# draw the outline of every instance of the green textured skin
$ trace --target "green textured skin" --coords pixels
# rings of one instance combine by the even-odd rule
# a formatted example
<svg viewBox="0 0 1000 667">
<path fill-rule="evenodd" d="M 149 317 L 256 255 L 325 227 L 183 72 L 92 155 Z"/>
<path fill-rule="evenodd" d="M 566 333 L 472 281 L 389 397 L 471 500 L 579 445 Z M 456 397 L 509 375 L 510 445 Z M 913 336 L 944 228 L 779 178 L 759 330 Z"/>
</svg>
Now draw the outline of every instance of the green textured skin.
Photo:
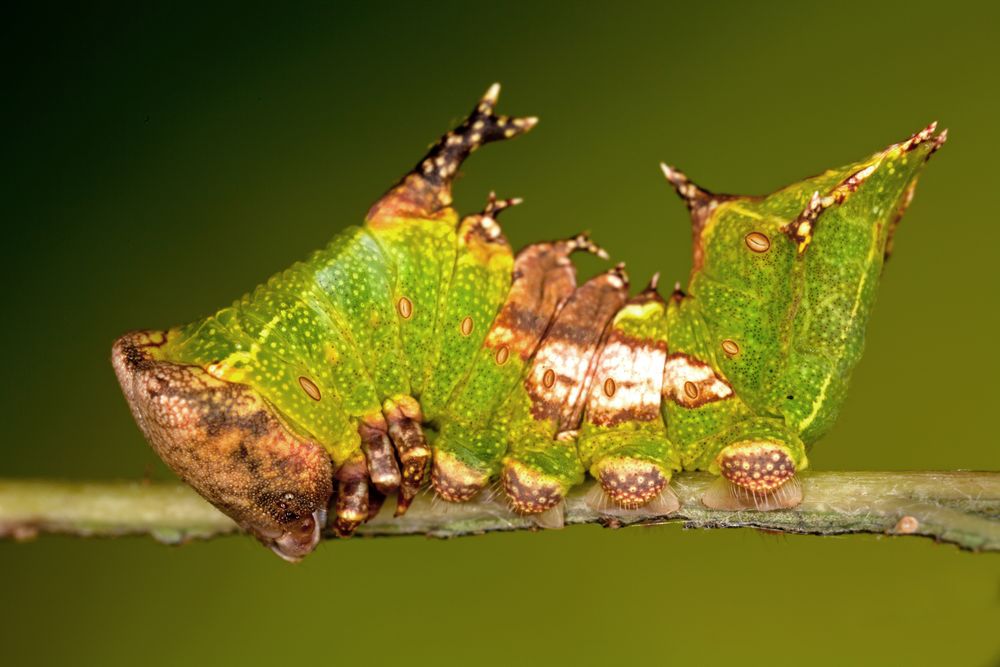
<svg viewBox="0 0 1000 667">
<path fill-rule="evenodd" d="M 606 370 L 602 363 L 590 391 L 591 395 L 578 439 L 580 461 L 593 476 L 598 477 L 598 467 L 602 461 L 616 457 L 650 462 L 657 466 L 668 479 L 671 471 L 682 469 L 678 447 L 668 437 L 665 419 L 660 418 L 658 402 L 651 405 L 651 414 L 640 415 L 612 424 L 597 422 L 598 411 L 602 403 L 610 403 L 612 397 L 607 396 L 602 379 L 619 367 L 620 361 L 609 357 Z M 647 301 L 627 304 L 615 317 L 605 351 L 610 357 L 615 341 L 645 343 L 649 348 L 646 355 L 627 358 L 624 372 L 634 376 L 641 372 L 642 364 L 652 356 L 660 369 L 668 346 L 666 306 L 660 298 Z M 659 399 L 663 382 L 656 378 L 645 393 L 645 397 L 652 400 Z"/>
<path fill-rule="evenodd" d="M 550 419 L 535 419 L 532 414 L 532 401 L 519 384 L 503 406 L 503 412 L 511 416 L 503 422 L 507 445 L 507 462 L 516 462 L 556 482 L 563 492 L 583 481 L 584 470 L 574 441 L 560 441 L 555 439 L 559 429 L 558 423 Z"/>
<path fill-rule="evenodd" d="M 325 448 L 337 467 L 358 456 L 362 423 L 385 432 L 389 407 L 416 398 L 438 462 L 455 459 L 478 477 L 476 488 L 505 469 L 529 470 L 557 488 L 556 498 L 607 463 L 640 462 L 651 465 L 666 480 L 679 469 L 720 470 L 720 461 L 742 447 L 765 444 L 786 454 L 795 471 L 807 467 L 806 447 L 829 430 L 845 397 L 850 375 L 862 352 L 864 331 L 893 229 L 909 200 L 919 169 L 944 140 L 930 129 L 863 161 L 828 171 L 764 197 L 715 196 L 694 187 L 678 171 L 666 173 L 691 208 L 694 221 L 695 264 L 686 294 L 678 290 L 665 302 L 651 288 L 602 320 L 582 308 L 576 322 L 594 328 L 581 344 L 572 401 L 542 416 L 537 390 L 546 370 L 540 350 L 561 349 L 552 333 L 570 309 L 562 306 L 595 283 L 576 288 L 568 241 L 534 245 L 513 257 L 491 210 L 459 221 L 446 190 L 436 195 L 443 205 L 421 214 L 420 199 L 439 190 L 413 190 L 406 180 L 384 199 L 397 208 L 370 215 L 364 226 L 344 229 L 329 245 L 214 315 L 168 332 L 166 343 L 153 352 L 159 360 L 202 367 L 216 379 L 246 385 L 262 396 L 291 430 Z M 628 356 L 625 349 L 643 349 L 652 357 Z M 538 283 L 517 282 L 534 271 Z"/>
<path fill-rule="evenodd" d="M 407 395 L 411 388 L 402 347 L 399 319 L 392 297 L 396 282 L 397 269 L 390 257 L 366 229 L 349 228 L 336 237 L 315 267 L 315 280 L 352 336 L 363 365 L 371 374 L 376 389 L 383 399 Z"/>
<path fill-rule="evenodd" d="M 474 354 L 471 369 L 464 382 L 457 387 L 441 421 L 440 435 L 435 443 L 437 449 L 454 455 L 466 465 L 488 476 L 494 475 L 507 448 L 508 432 L 513 415 L 499 408 L 527 368 L 527 362 L 512 352 L 504 364 L 496 364 L 496 350 L 485 345 Z"/>
<path fill-rule="evenodd" d="M 664 410 L 670 436 L 681 449 L 685 468 L 715 469 L 713 462 L 722 448 L 740 439 L 759 437 L 780 441 L 791 450 L 797 470 L 806 467 L 805 448 L 830 429 L 845 398 L 851 372 L 862 353 L 865 326 L 874 301 L 892 222 L 904 204 L 909 189 L 936 144 L 924 141 L 908 152 L 902 143 L 863 161 L 832 170 L 762 198 L 737 198 L 719 203 L 701 230 L 700 242 L 704 250 L 703 266 L 691 277 L 689 296 L 672 305 L 668 313 L 671 351 L 690 352 L 709 363 L 732 384 L 736 398 L 686 410 L 665 401 Z M 874 168 L 857 190 L 824 210 L 815 222 L 812 241 L 802 252 L 784 230 L 808 204 L 814 191 L 823 195 L 865 168 Z M 772 240 L 766 253 L 750 252 L 744 238 L 756 231 Z M 727 339 L 738 342 L 740 353 L 731 357 L 720 345 Z"/>
<path fill-rule="evenodd" d="M 475 233 L 481 224 L 481 216 L 472 216 L 463 221 L 457 236 L 457 252 L 446 295 L 439 307 L 440 316 L 436 352 L 432 364 L 427 367 L 425 390 L 418 395 L 427 421 L 434 422 L 439 418 L 455 388 L 468 372 L 509 289 L 514 256 L 505 240 L 491 245 L 486 243 Z M 461 328 L 467 317 L 472 324 L 467 336 Z"/>
<path fill-rule="evenodd" d="M 396 217 L 379 219 L 377 223 L 369 222 L 367 228 L 384 252 L 386 258 L 394 267 L 395 280 L 390 284 L 391 301 L 399 312 L 400 299 L 407 298 L 412 305 L 411 316 L 399 320 L 401 349 L 411 392 L 415 396 L 420 397 L 432 369 L 432 362 L 437 359 L 442 327 L 439 317 L 450 294 L 450 285 L 456 254 L 456 222 L 454 214 L 440 219 L 409 219 Z"/>
<path fill-rule="evenodd" d="M 733 399 L 710 402 L 697 407 L 687 408 L 669 400 L 664 400 L 661 409 L 669 438 L 678 450 L 684 469 L 701 469 L 707 467 L 717 451 L 708 441 L 712 436 L 721 432 L 729 425 L 749 417 L 751 412 L 737 392 Z M 671 299 L 667 312 L 669 347 L 671 353 L 687 354 L 704 361 L 717 371 L 716 346 L 709 344 L 709 335 L 701 315 L 697 298 Z"/>
<path fill-rule="evenodd" d="M 571 294 L 575 273 L 570 264 L 558 270 L 563 280 L 542 281 L 532 289 L 524 286 L 532 280 L 526 274 L 537 275 L 537 265 L 546 265 L 554 257 L 567 257 L 570 251 L 558 243 L 529 246 L 514 259 L 512 271 L 506 282 L 500 312 L 493 319 L 482 345 L 472 356 L 468 374 L 456 387 L 442 417 L 440 434 L 435 442 L 436 458 L 441 454 L 453 457 L 479 477 L 487 479 L 495 475 L 510 445 L 512 425 L 521 418 L 510 409 L 502 406 L 530 366 L 532 358 L 560 304 Z M 485 293 L 487 297 L 497 296 L 505 283 L 496 272 L 509 266 L 506 253 L 500 252 L 499 260 L 489 263 L 490 278 L 485 284 L 492 285 L 496 293 Z M 525 329 L 517 328 L 517 309 L 530 312 L 533 316 Z M 481 297 L 466 293 L 461 296 L 469 305 L 478 304 Z M 468 288 L 479 290 L 482 286 L 470 282 Z M 485 301 L 482 306 L 487 309 L 492 301 Z"/>
</svg>

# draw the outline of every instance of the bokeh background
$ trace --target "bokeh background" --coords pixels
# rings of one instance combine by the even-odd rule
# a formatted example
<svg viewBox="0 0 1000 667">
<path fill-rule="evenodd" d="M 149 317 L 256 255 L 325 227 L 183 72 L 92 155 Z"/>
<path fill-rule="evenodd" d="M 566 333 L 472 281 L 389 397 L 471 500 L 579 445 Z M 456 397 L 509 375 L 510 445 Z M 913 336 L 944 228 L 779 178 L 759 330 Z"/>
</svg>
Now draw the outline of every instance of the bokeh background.
<svg viewBox="0 0 1000 667">
<path fill-rule="evenodd" d="M 107 361 L 111 341 L 124 330 L 185 322 L 228 302 L 350 224 L 497 80 L 504 84 L 500 110 L 543 119 L 528 137 L 475 154 L 456 190 L 462 210 L 478 209 L 489 190 L 527 200 L 502 222 L 514 245 L 589 229 L 642 282 L 654 271 L 682 280 L 690 268 L 688 217 L 656 168 L 666 159 L 712 190 L 757 194 L 868 154 L 939 118 L 952 138 L 930 165 L 897 237 L 851 394 L 836 429 L 812 451 L 812 466 L 824 469 L 1000 469 L 997 441 L 997 147 L 1000 141 L 998 9 L 983 3 L 825 3 L 501 3 L 320 5 L 281 9 L 243 4 L 63 7 L 5 16 L 3 183 L 4 286 L 2 476 L 171 479 L 134 426 Z M 0 640 L 4 664 L 422 664 L 730 663 L 996 665 L 1000 657 L 1000 560 L 917 539 L 787 537 L 749 531 L 697 532 L 674 527 L 618 531 L 584 528 L 537 534 L 504 534 L 441 542 L 417 538 L 327 543 L 301 565 L 289 566 L 246 538 L 231 538 L 170 549 L 145 539 L 86 541 L 64 538 L 0 544 Z M 601 269 L 597 260 L 579 262 L 584 277 Z"/>
</svg>

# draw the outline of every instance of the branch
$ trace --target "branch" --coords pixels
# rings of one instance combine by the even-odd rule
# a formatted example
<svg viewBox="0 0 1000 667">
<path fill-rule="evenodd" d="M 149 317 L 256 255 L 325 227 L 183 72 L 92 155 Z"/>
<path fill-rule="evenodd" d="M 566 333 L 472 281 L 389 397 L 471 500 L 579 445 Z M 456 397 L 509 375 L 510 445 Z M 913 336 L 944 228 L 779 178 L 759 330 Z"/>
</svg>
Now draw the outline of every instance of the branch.
<svg viewBox="0 0 1000 667">
<path fill-rule="evenodd" d="M 804 501 L 792 510 L 764 512 L 708 510 L 698 500 L 713 478 L 705 473 L 678 474 L 672 485 L 680 500 L 681 509 L 669 516 L 635 513 L 610 516 L 591 509 L 583 499 L 592 481 L 573 491 L 567 500 L 566 524 L 598 523 L 613 527 L 681 522 L 688 528 L 753 527 L 775 532 L 827 535 L 851 533 L 916 534 L 971 550 L 1000 551 L 1000 472 L 803 472 Z M 29 539 L 41 533 L 59 533 L 86 537 L 147 534 L 166 544 L 238 532 L 236 525 L 186 486 L 176 483 L 26 481 L 0 480 L 0 538 Z M 391 536 L 421 534 L 434 537 L 451 537 L 497 531 L 533 529 L 533 520 L 511 514 L 501 501 L 485 499 L 454 506 L 422 493 L 403 518 L 394 519 L 387 509 L 357 532 L 367 536 Z"/>
</svg>

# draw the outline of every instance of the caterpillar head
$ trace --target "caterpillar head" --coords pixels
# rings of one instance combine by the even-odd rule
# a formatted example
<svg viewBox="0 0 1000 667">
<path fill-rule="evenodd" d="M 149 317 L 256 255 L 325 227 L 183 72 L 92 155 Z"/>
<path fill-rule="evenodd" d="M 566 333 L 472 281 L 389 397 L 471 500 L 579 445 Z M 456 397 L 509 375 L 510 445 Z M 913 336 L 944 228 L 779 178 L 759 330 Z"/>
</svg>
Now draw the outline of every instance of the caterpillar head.
<svg viewBox="0 0 1000 667">
<path fill-rule="evenodd" d="M 320 446 L 291 434 L 265 402 L 248 386 L 217 380 L 199 367 L 175 364 L 157 359 L 157 349 L 166 342 L 166 332 L 141 331 L 127 334 L 114 343 L 112 361 L 122 389 L 138 424 L 157 453 L 177 474 L 214 505 L 286 560 L 298 561 L 314 549 L 325 526 L 327 506 L 332 492 L 332 462 Z"/>
</svg>

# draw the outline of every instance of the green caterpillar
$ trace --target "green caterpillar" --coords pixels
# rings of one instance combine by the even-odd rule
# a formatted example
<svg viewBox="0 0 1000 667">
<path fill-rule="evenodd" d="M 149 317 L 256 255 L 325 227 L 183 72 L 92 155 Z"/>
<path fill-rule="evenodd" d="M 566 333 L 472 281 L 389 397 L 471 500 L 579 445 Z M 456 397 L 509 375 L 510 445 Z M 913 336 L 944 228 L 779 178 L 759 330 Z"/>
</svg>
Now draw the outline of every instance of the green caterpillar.
<svg viewBox="0 0 1000 667">
<path fill-rule="evenodd" d="M 570 254 L 581 251 L 608 256 L 585 236 L 530 245 L 514 255 L 496 220 L 516 200 L 490 199 L 484 211 L 461 218 L 451 206 L 451 183 L 462 161 L 482 144 L 525 134 L 537 120 L 495 115 L 499 85 L 492 86 L 463 124 L 440 139 L 421 162 L 371 208 L 362 226 L 347 228 L 328 245 L 221 311 L 183 327 L 128 333 L 113 344 L 113 365 L 139 426 L 164 461 L 201 494 L 286 559 L 300 559 L 314 548 L 331 512 L 329 528 L 347 536 L 393 493 L 401 515 L 428 479 L 438 497 L 466 502 L 498 478 L 514 512 L 537 515 L 542 525 L 559 524 L 563 496 L 589 473 L 600 482 L 591 503 L 608 512 L 670 512 L 677 502 L 668 485 L 673 471 L 699 469 L 721 475 L 703 501 L 711 507 L 788 507 L 802 499 L 796 473 L 807 466 L 806 447 L 831 428 L 863 346 L 863 336 L 882 266 L 923 164 L 946 140 L 933 125 L 861 162 L 833 169 L 764 197 L 712 195 L 666 164 L 662 171 L 691 210 L 695 261 L 688 288 L 661 299 L 655 279 L 631 299 L 623 264 L 578 286 Z"/>
</svg>

